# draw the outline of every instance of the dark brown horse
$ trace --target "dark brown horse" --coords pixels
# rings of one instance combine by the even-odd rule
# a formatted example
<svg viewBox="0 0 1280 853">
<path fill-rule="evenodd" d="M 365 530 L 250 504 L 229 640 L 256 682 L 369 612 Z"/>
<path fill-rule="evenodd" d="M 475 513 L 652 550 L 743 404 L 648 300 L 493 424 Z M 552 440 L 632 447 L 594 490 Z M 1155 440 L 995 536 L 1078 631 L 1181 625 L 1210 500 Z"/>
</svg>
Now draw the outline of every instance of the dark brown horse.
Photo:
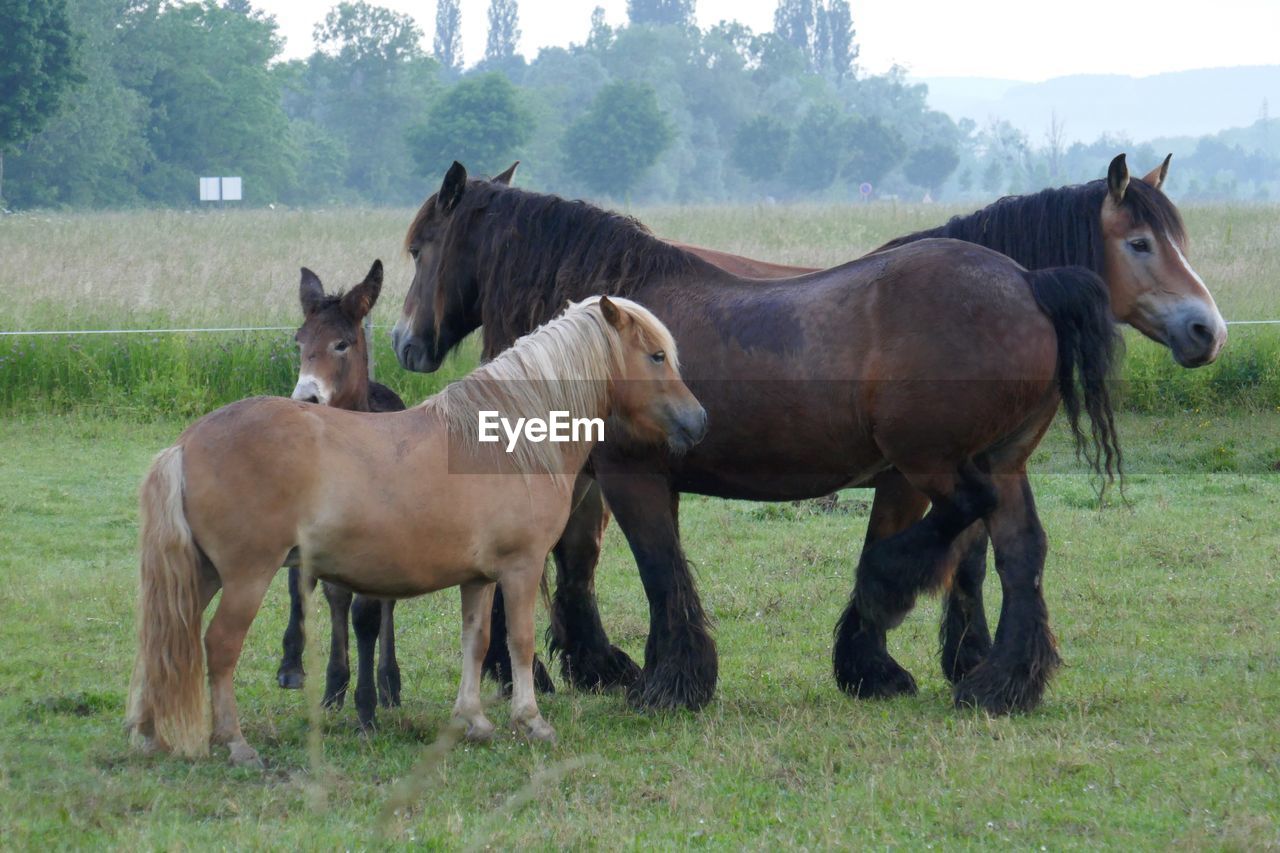
<svg viewBox="0 0 1280 853">
<path fill-rule="evenodd" d="M 635 554 L 651 607 L 645 669 L 632 688 L 633 700 L 650 706 L 704 705 L 714 690 L 717 657 L 677 536 L 678 497 L 682 491 L 758 500 L 809 498 L 843 487 L 867 485 L 892 468 L 934 504 L 927 516 L 895 527 L 876 521 L 840 631 L 867 638 L 897 625 L 919 591 L 948 584 L 959 553 L 984 525 L 991 533 L 1006 594 L 1000 630 L 991 653 L 956 685 L 956 699 L 1000 712 L 1035 706 L 1058 660 L 1040 587 L 1046 545 L 1025 475 L 1025 462 L 1064 399 L 1078 440 L 1099 473 L 1112 475 L 1119 459 L 1104 379 L 1112 363 L 1114 338 L 1106 288 L 1094 273 L 1076 268 L 1029 273 L 999 253 L 950 239 L 924 241 L 784 283 L 742 279 L 653 237 L 637 222 L 584 204 L 512 189 L 500 181 L 470 181 L 457 163 L 412 223 L 407 243 L 418 267 L 393 339 L 401 365 L 433 371 L 466 334 L 483 324 L 486 356 L 492 357 L 570 298 L 604 291 L 631 296 L 647 304 L 671 329 L 684 353 L 685 377 L 711 416 L 707 440 L 687 454 L 623 452 L 607 444 L 593 456 L 595 475 Z M 860 682 L 897 676 L 884 646 L 864 641 L 856 651 Z M 1077 425 L 1082 407 L 1092 424 L 1088 438 Z M 584 660 L 570 657 L 570 674 Z"/>
<path fill-rule="evenodd" d="M 407 408 L 401 398 L 389 388 L 369 379 L 369 352 L 362 321 L 374 308 L 382 287 L 383 271 L 380 261 L 374 263 L 364 280 L 345 293 L 327 295 L 317 275 L 307 268 L 302 268 L 299 295 L 304 321 L 295 336 L 300 352 L 300 373 L 291 397 L 297 400 L 358 412 L 397 412 Z M 321 585 L 330 610 L 331 640 L 323 701 L 326 707 L 341 707 L 349 685 L 348 617 L 357 641 L 357 682 L 355 704 L 360 725 L 367 727 L 374 724 L 376 703 L 389 707 L 400 705 L 400 675 L 394 644 L 394 600 L 355 595 L 349 590 L 326 582 Z M 297 554 L 290 554 L 289 568 L 290 617 L 283 639 L 283 654 L 277 677 L 280 688 L 299 689 L 303 686 L 304 614 Z M 378 650 L 376 689 L 374 674 L 374 648 Z"/>
</svg>

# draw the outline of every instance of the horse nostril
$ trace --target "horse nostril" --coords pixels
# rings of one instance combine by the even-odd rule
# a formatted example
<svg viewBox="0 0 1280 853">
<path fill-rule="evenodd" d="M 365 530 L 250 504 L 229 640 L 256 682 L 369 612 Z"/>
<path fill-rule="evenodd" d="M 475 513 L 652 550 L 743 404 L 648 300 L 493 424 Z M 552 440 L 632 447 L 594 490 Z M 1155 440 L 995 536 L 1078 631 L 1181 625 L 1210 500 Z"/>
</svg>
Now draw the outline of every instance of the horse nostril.
<svg viewBox="0 0 1280 853">
<path fill-rule="evenodd" d="M 317 396 L 313 395 L 304 398 L 302 401 L 314 404 L 319 404 L 319 400 Z"/>
<path fill-rule="evenodd" d="M 1203 346 L 1208 346 L 1212 344 L 1214 340 L 1213 330 L 1206 324 L 1201 322 L 1192 322 L 1188 328 L 1188 332 L 1194 341 Z"/>
</svg>

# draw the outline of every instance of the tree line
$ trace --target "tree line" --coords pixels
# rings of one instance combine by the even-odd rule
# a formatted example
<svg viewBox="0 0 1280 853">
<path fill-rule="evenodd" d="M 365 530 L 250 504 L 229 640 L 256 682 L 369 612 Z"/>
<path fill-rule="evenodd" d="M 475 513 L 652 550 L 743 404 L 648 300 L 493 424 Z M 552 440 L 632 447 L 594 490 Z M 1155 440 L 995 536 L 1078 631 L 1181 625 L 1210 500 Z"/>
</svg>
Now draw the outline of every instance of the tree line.
<svg viewBox="0 0 1280 853">
<path fill-rule="evenodd" d="M 6 94 L 0 109 L 0 193 L 9 207 L 191 205 L 200 175 L 242 175 L 247 203 L 400 205 L 418 202 L 455 158 L 476 174 L 495 173 L 520 158 L 523 184 L 560 193 L 643 202 L 703 202 L 859 198 L 864 183 L 878 196 L 990 195 L 1099 176 L 1120 140 L 1104 139 L 1091 146 L 1031 145 L 1024 134 L 998 122 L 982 128 L 928 108 L 925 86 L 910 84 L 901 68 L 875 76 L 859 70 L 855 23 L 848 0 L 778 0 L 772 32 L 757 33 L 733 20 L 700 29 L 694 22 L 695 0 L 627 0 L 628 23 L 611 28 L 597 7 L 584 44 L 543 49 L 530 61 L 518 53 L 518 0 L 490 0 L 485 58 L 471 68 L 462 68 L 459 0 L 439 0 L 430 40 L 414 18 L 360 0 L 334 5 L 316 27 L 310 56 L 283 62 L 276 23 L 245 0 L 0 0 L 0 83 Z"/>
</svg>

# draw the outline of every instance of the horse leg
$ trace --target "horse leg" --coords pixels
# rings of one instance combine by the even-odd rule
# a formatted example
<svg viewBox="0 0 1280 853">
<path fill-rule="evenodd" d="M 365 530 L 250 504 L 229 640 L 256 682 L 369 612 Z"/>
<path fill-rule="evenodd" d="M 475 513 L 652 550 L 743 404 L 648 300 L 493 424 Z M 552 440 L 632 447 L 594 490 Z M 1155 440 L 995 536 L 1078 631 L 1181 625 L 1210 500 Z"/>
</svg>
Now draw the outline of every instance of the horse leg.
<svg viewBox="0 0 1280 853">
<path fill-rule="evenodd" d="M 833 655 L 833 666 L 840 689 L 861 697 L 888 697 L 916 692 L 915 680 L 887 652 L 887 627 L 863 618 L 852 603 L 856 588 L 836 628 Z M 855 584 L 859 583 L 868 566 L 867 553 L 875 543 L 901 532 L 920 519 L 929 507 L 929 498 L 915 489 L 897 469 L 883 472 L 874 480 L 875 494 Z"/>
<path fill-rule="evenodd" d="M 955 686 L 956 705 L 975 705 L 995 714 L 1031 710 L 1039 704 L 1048 681 L 1060 663 L 1042 592 L 1043 571 L 1047 549 L 1047 539 L 1038 518 L 1031 489 L 1024 471 L 995 477 L 998 502 L 985 518 L 996 555 L 996 567 L 1003 588 L 1003 604 L 994 644 L 989 654 Z"/>
<path fill-rule="evenodd" d="M 513 728 L 529 740 L 551 742 L 555 740 L 555 731 L 542 717 L 537 705 L 533 673 L 535 638 L 534 614 L 540 581 L 544 570 L 544 560 L 538 560 L 527 566 L 515 568 L 502 574 L 499 581 L 507 600 L 506 614 L 508 643 L 513 675 L 510 724 Z"/>
<path fill-rule="evenodd" d="M 358 720 L 362 729 L 374 728 L 377 700 L 377 691 L 375 687 L 375 650 L 381 627 L 383 608 L 382 600 L 363 595 L 356 595 L 351 606 L 351 619 L 357 645 L 357 684 L 355 692 L 355 704 Z"/>
<path fill-rule="evenodd" d="M 628 700 L 638 708 L 702 708 L 712 699 L 718 675 L 716 647 L 679 540 L 678 519 L 679 496 L 664 475 L 629 470 L 602 481 L 605 496 L 627 538 L 640 573 L 650 608 L 650 630 L 646 644 L 645 665 L 639 679 L 628 688 Z"/>
<path fill-rule="evenodd" d="M 212 706 L 212 743 L 226 745 L 229 749 L 230 764 L 237 766 L 263 767 L 257 752 L 245 740 L 240 727 L 233 683 L 234 672 L 243 646 L 244 639 L 270 584 L 271 572 L 268 568 L 245 576 L 245 581 L 224 584 L 221 597 L 204 637 Z"/>
<path fill-rule="evenodd" d="M 982 589 L 987 569 L 988 536 L 984 527 L 975 525 L 956 543 L 960 556 L 951 584 L 943 600 L 939 637 L 941 664 L 944 675 L 951 684 L 957 684 L 986 657 L 991 648 L 991 638 L 984 609 Z"/>
<path fill-rule="evenodd" d="M 599 485 L 594 479 L 583 476 L 574 484 L 578 501 L 562 535 L 552 552 L 557 572 L 556 588 L 553 596 L 550 647 L 560 655 L 563 676 L 578 689 L 601 690 L 633 684 L 640 677 L 640 669 L 627 654 L 610 643 L 600 617 L 594 582 L 608 516 Z"/>
<path fill-rule="evenodd" d="M 383 707 L 400 707 L 401 676 L 395 649 L 394 622 L 395 599 L 390 599 L 381 599 L 380 616 L 378 676 L 378 688 L 379 700 Z"/>
<path fill-rule="evenodd" d="M 465 737 L 472 742 L 486 742 L 492 739 L 495 728 L 485 714 L 480 695 L 480 684 L 482 676 L 482 664 L 490 638 L 489 634 L 492 602 L 495 584 L 485 581 L 460 585 L 462 618 L 461 639 L 463 658 L 461 681 L 453 712 L 454 717 L 466 723 Z"/>
<path fill-rule="evenodd" d="M 328 602 L 331 620 L 331 644 L 323 703 L 326 708 L 342 708 L 350 677 L 348 647 L 348 623 L 353 595 L 350 591 L 327 583 L 323 583 L 324 594 Z"/>
<path fill-rule="evenodd" d="M 505 598 L 500 585 L 493 599 L 491 615 L 491 639 L 483 667 L 483 672 L 497 682 L 503 696 L 509 696 L 512 688 L 511 664 L 507 640 Z M 535 655 L 533 664 L 536 690 L 545 693 L 555 693 L 554 683 L 542 661 Z"/>
<path fill-rule="evenodd" d="M 574 485 L 573 508 L 564 530 L 552 553 L 557 568 L 556 587 L 552 602 L 549 644 L 552 655 L 560 655 L 563 677 L 579 689 L 598 690 L 630 684 L 639 675 L 639 669 L 625 653 L 610 644 L 601 623 L 594 588 L 594 576 L 608 517 L 598 483 L 589 476 L 579 475 Z M 492 642 L 485 663 L 485 672 L 497 680 L 506 694 L 511 685 L 511 671 L 506 642 L 504 595 L 500 588 L 494 598 Z M 540 660 L 535 657 L 534 668 L 535 685 L 539 692 L 554 693 L 554 683 Z"/>
<path fill-rule="evenodd" d="M 300 576 L 300 569 L 295 565 L 288 569 L 288 586 L 290 602 L 289 621 L 283 637 L 283 654 L 277 677 L 279 687 L 286 689 L 302 689 L 305 672 L 302 659 L 305 642 L 303 631 L 305 620 L 303 609 L 303 597 L 299 588 Z M 314 579 L 311 588 L 314 589 Z"/>
<path fill-rule="evenodd" d="M 854 592 L 836 629 L 836 646 L 832 657 L 837 681 L 843 691 L 862 698 L 885 697 L 916 692 L 913 678 L 888 655 L 883 638 L 887 631 L 897 626 L 911 609 L 919 592 L 946 585 L 956 564 L 955 541 L 993 506 L 996 498 L 988 476 L 969 463 L 953 476 L 929 476 L 911 484 L 927 495 L 933 506 L 922 520 L 891 536 L 869 542 L 860 560 Z"/>
</svg>

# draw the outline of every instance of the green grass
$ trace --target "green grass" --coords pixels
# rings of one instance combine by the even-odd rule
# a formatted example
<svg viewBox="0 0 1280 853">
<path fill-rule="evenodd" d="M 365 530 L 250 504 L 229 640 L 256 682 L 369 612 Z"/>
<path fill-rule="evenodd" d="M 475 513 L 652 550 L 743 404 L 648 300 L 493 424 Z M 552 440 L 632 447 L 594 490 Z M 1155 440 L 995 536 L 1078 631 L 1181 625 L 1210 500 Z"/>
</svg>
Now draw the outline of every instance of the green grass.
<svg viewBox="0 0 1280 853">
<path fill-rule="evenodd" d="M 1130 466 L 1126 503 L 1111 499 L 1102 510 L 1058 429 L 1033 460 L 1038 501 L 1051 542 L 1045 593 L 1066 664 L 1038 712 L 1005 720 L 953 709 L 935 657 L 937 603 L 926 600 L 890 639 L 894 652 L 921 684 L 920 696 L 886 702 L 855 702 L 837 692 L 829 672 L 830 632 L 847 595 L 866 520 L 868 492 L 845 492 L 837 511 L 690 498 L 683 503 L 682 531 L 716 627 L 722 672 L 716 700 L 701 714 L 636 715 L 619 696 L 562 691 L 542 703 L 561 740 L 556 747 L 530 747 L 504 735 L 490 748 L 457 747 L 426 772 L 413 808 L 392 823 L 388 843 L 439 847 L 818 847 L 1205 848 L 1251 850 L 1280 845 L 1280 572 L 1279 414 L 1124 416 L 1121 426 Z M 153 452 L 170 443 L 186 422 L 80 415 L 10 417 L 0 432 L 0 649 L 0 835 L 6 848 L 361 848 L 380 845 L 376 816 L 447 720 L 459 670 L 457 598 L 451 592 L 405 603 L 398 609 L 405 706 L 380 715 L 384 727 L 371 739 L 354 732 L 352 708 L 325 718 L 322 776 L 311 773 L 304 698 L 273 686 L 286 605 L 282 573 L 249 637 L 236 681 L 246 735 L 270 764 L 265 774 L 228 768 L 220 756 L 197 762 L 139 756 L 128 749 L 122 728 L 124 692 L 132 659 L 137 484 Z M 602 610 L 613 640 L 638 658 L 648 619 L 634 565 L 616 528 L 610 529 L 598 581 Z M 998 614 L 999 586 L 993 575 L 988 586 L 988 613 Z"/>
<path fill-rule="evenodd" d="M 385 329 L 397 318 L 412 272 L 400 244 L 412 210 L 341 209 L 330 211 L 143 212 L 21 215 L 0 218 L 0 304 L 5 306 L 0 329 L 159 328 L 197 326 L 292 326 L 301 321 L 297 297 L 298 267 L 310 266 L 332 290 L 359 282 L 375 257 L 386 263 L 386 284 L 375 317 L 379 375 L 408 399 L 419 400 L 474 362 L 474 349 L 464 354 L 444 377 L 415 377 L 396 369 Z M 63 412 L 85 407 L 108 413 L 188 416 L 251 394 L 287 392 L 294 380 L 293 346 L 288 331 L 242 334 L 100 337 L 0 338 L 0 412 Z M 938 206 L 877 204 L 846 206 L 763 206 L 643 209 L 634 212 L 662 236 L 781 262 L 819 266 L 839 264 L 902 234 L 938 223 L 961 209 Z M 1169 413 L 1199 408 L 1271 410 L 1280 405 L 1280 327 L 1233 327 L 1227 349 L 1217 364 L 1194 372 L 1177 368 L 1166 350 L 1132 333 L 1122 374 L 1133 385 L 1120 399 L 1132 411 Z M 1270 283 L 1270 271 L 1280 266 L 1280 219 L 1274 206 L 1195 206 L 1184 210 L 1192 238 L 1191 257 L 1228 319 L 1280 319 L 1280 301 Z"/>
</svg>

